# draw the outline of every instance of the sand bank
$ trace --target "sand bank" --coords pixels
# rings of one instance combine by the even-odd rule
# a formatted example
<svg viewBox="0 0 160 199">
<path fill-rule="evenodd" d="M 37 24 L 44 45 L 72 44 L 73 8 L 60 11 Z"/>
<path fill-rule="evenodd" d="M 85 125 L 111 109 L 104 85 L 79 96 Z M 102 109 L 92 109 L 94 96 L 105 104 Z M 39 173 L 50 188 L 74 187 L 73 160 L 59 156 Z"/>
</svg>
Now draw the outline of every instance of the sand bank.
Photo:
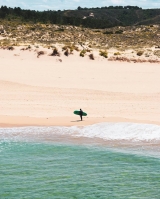
<svg viewBox="0 0 160 199">
<path fill-rule="evenodd" d="M 99 56 L 95 53 L 95 60 L 90 60 L 87 56 L 83 58 L 79 56 L 77 52 L 67 57 L 62 54 L 60 57 L 47 56 L 51 50 L 44 48 L 45 54 L 37 58 L 37 51 L 33 50 L 22 51 L 17 47 L 14 51 L 0 50 L 0 71 L 0 126 L 55 125 L 67 126 L 78 125 L 85 125 L 102 122 L 132 122 L 160 124 L 160 64 L 156 63 L 139 63 L 113 62 Z M 73 111 L 80 108 L 89 114 L 82 123 L 79 120 L 79 116 L 73 115 Z"/>
</svg>

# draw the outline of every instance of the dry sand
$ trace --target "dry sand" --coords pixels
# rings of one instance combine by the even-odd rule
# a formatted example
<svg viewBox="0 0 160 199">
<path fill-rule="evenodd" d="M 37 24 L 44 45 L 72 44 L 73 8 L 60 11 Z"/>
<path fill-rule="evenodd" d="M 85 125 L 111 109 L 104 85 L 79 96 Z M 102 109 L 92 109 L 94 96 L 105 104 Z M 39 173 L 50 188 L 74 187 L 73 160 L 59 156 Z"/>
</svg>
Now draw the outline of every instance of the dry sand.
<svg viewBox="0 0 160 199">
<path fill-rule="evenodd" d="M 68 57 L 64 56 L 62 52 L 60 57 L 47 56 L 52 51 L 48 49 L 37 49 L 44 50 L 46 54 L 37 58 L 37 52 L 33 50 L 21 51 L 19 47 L 12 51 L 0 49 L 0 126 L 53 125 L 69 126 L 76 125 L 85 125 L 103 122 L 128 122 L 160 124 L 160 64 L 156 63 L 138 63 L 116 62 L 111 62 L 104 58 L 100 57 L 95 52 L 95 60 L 90 60 L 87 56 L 83 58 L 76 52 Z M 73 114 L 73 110 L 81 108 L 88 113 L 88 117 L 84 117 L 84 121 L 80 122 L 79 117 Z"/>
</svg>

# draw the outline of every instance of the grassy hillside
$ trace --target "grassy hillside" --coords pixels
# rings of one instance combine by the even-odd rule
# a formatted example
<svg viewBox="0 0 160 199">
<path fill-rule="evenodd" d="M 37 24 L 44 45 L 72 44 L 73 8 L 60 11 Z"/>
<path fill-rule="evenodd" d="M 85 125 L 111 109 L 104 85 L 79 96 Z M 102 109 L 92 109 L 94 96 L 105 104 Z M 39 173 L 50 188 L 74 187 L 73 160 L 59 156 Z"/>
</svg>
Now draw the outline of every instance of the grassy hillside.
<svg viewBox="0 0 160 199">
<path fill-rule="evenodd" d="M 8 8 L 5 6 L 1 6 L 0 11 L 0 19 L 5 19 L 9 21 L 13 21 L 18 20 L 21 22 L 25 22 L 36 23 L 38 22 L 47 24 L 48 23 L 62 25 L 71 25 L 97 29 L 103 29 L 118 26 L 130 26 L 139 24 L 142 25 L 147 25 L 160 24 L 160 9 L 150 9 L 144 10 L 137 7 L 130 6 L 126 7 L 114 7 L 112 6 L 108 8 L 104 7 L 105 8 L 95 8 L 89 9 L 87 8 L 74 10 L 56 11 L 50 11 L 52 10 L 42 12 L 33 10 L 23 10 L 20 8 Z"/>
<path fill-rule="evenodd" d="M 160 22 L 160 21 L 155 18 L 160 16 L 160 9 L 149 9 L 145 10 L 141 9 L 86 9 L 83 10 L 72 10 L 64 11 L 61 13 L 63 16 L 72 17 L 76 17 L 81 18 L 85 17 L 89 18 L 90 12 L 94 14 L 94 17 L 90 17 L 90 18 L 94 19 L 105 20 L 109 21 L 112 25 L 116 24 L 125 26 L 132 25 L 139 23 L 139 24 L 143 24 L 143 22 L 146 24 L 148 20 L 148 23 L 159 24 Z"/>
</svg>

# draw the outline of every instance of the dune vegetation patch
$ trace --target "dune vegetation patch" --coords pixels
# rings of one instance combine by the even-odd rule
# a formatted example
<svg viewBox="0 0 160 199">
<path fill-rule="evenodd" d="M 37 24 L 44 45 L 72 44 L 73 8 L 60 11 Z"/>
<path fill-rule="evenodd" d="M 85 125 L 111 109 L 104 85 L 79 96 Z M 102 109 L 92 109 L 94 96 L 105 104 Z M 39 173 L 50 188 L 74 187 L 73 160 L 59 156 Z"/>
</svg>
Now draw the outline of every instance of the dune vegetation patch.
<svg viewBox="0 0 160 199">
<path fill-rule="evenodd" d="M 89 53 L 89 57 L 91 60 L 95 60 L 95 58 L 92 52 L 90 55 Z"/>
<path fill-rule="evenodd" d="M 103 58 L 108 58 L 108 53 L 105 49 L 105 51 L 101 50 L 100 51 L 99 55 L 105 57 Z"/>
<path fill-rule="evenodd" d="M 145 51 L 138 51 L 137 54 L 138 56 L 142 56 L 144 52 Z"/>
<path fill-rule="evenodd" d="M 160 50 L 156 50 L 154 51 L 154 55 L 156 55 L 159 59 L 160 57 Z"/>
<path fill-rule="evenodd" d="M 41 51 L 37 52 L 37 58 L 40 58 L 38 57 L 45 54 L 45 52 L 44 51 Z"/>
<path fill-rule="evenodd" d="M 127 62 L 142 63 L 147 63 L 145 62 L 154 63 L 160 63 L 160 60 L 154 59 L 139 59 L 133 58 L 121 57 L 117 57 L 113 56 L 109 58 L 108 61 L 114 61 Z"/>
<path fill-rule="evenodd" d="M 60 56 L 60 54 L 57 48 L 54 48 L 51 54 L 49 55 L 52 56 Z"/>
<path fill-rule="evenodd" d="M 119 52 L 115 52 L 114 55 L 118 55 L 117 56 L 122 54 Z"/>
<path fill-rule="evenodd" d="M 87 51 L 86 50 L 82 50 L 80 53 L 80 56 L 83 57 L 84 57 Z"/>
<path fill-rule="evenodd" d="M 41 50 L 41 47 L 51 50 L 50 56 L 57 56 L 64 55 L 68 57 L 73 54 L 77 54 L 82 57 L 88 56 L 90 60 L 95 60 L 94 50 L 99 51 L 99 55 L 105 58 L 109 58 L 118 60 L 122 59 L 125 60 L 125 57 L 134 59 L 145 58 L 149 60 L 158 59 L 160 58 L 160 25 L 146 25 L 122 26 L 118 26 L 100 29 L 90 28 L 80 26 L 70 25 L 53 24 L 48 22 L 44 23 L 35 22 L 29 21 L 21 21 L 17 19 L 8 20 L 4 19 L 0 19 L 0 48 L 6 50 L 14 50 L 17 46 L 21 46 L 21 51 L 30 50 L 28 51 L 36 50 L 37 56 L 38 57 L 42 56 L 42 53 L 38 54 Z"/>
</svg>

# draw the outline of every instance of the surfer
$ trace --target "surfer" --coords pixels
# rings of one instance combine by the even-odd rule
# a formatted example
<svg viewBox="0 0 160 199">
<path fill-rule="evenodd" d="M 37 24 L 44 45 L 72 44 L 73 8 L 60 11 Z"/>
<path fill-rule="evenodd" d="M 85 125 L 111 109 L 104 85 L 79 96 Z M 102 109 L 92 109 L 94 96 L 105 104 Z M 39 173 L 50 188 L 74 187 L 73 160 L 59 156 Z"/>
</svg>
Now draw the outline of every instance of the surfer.
<svg viewBox="0 0 160 199">
<path fill-rule="evenodd" d="M 76 110 L 73 112 L 75 115 L 79 115 L 82 122 L 82 116 L 87 116 L 87 113 L 83 112 L 81 108 L 80 110 Z"/>
<path fill-rule="evenodd" d="M 82 109 L 80 109 L 80 116 L 82 122 L 82 117 L 83 113 Z"/>
</svg>

